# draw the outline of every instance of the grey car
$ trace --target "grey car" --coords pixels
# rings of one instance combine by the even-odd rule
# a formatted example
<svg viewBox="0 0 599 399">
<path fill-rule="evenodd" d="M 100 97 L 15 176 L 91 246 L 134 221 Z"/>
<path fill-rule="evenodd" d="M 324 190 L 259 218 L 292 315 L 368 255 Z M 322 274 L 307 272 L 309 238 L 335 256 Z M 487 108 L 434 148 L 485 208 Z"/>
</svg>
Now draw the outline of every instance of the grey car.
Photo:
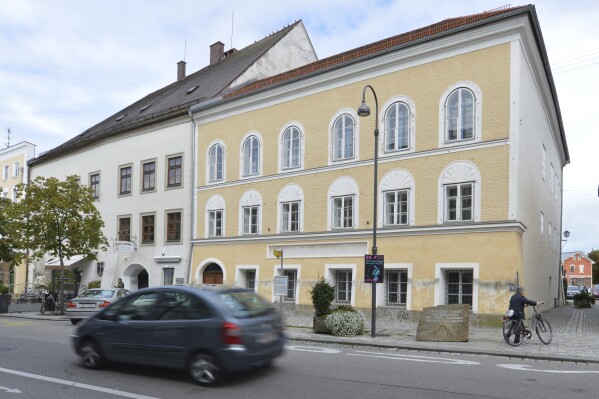
<svg viewBox="0 0 599 399">
<path fill-rule="evenodd" d="M 569 286 L 567 287 L 566 298 L 569 299 L 573 299 L 575 295 L 581 292 L 581 287 L 575 286 Z"/>
<path fill-rule="evenodd" d="M 270 364 L 271 360 L 282 354 L 285 340 L 281 317 L 272 305 L 251 290 L 218 288 L 196 288 L 181 286 L 166 286 L 140 290 L 118 301 L 80 325 L 73 336 L 73 345 L 84 367 L 92 369 L 99 367 L 106 361 L 112 361 L 184 369 L 188 370 L 193 380 L 199 384 L 209 386 L 217 383 L 224 373 L 238 371 Z"/>
<path fill-rule="evenodd" d="M 67 302 L 66 315 L 70 319 L 72 324 L 76 324 L 83 319 L 87 319 L 108 306 L 120 298 L 130 294 L 131 292 L 122 288 L 103 289 L 99 288 L 97 289 L 90 289 L 80 292 L 78 296 L 72 299 Z"/>
</svg>

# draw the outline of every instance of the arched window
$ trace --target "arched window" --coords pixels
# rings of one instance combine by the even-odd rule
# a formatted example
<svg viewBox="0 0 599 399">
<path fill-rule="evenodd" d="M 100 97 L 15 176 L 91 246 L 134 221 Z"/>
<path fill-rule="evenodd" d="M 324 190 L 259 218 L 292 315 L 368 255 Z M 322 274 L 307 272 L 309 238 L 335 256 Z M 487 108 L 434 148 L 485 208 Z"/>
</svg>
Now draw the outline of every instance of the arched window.
<svg viewBox="0 0 599 399">
<path fill-rule="evenodd" d="M 251 135 L 244 141 L 242 153 L 243 155 L 243 176 L 249 176 L 258 175 L 260 172 L 260 144 L 259 139 L 255 135 Z"/>
<path fill-rule="evenodd" d="M 385 114 L 385 151 L 388 152 L 409 149 L 410 125 L 410 111 L 408 105 L 403 102 L 395 102 L 388 107 Z"/>
<path fill-rule="evenodd" d="M 295 184 L 289 184 L 279 192 L 278 201 L 279 206 L 278 215 L 279 224 L 278 231 L 282 233 L 289 233 L 298 232 L 303 230 L 303 221 L 304 195 L 302 189 Z"/>
<path fill-rule="evenodd" d="M 438 223 L 464 222 L 469 221 L 477 222 L 480 221 L 481 198 L 481 176 L 477 167 L 469 161 L 456 161 L 447 166 L 443 171 L 439 178 L 438 211 Z"/>
<path fill-rule="evenodd" d="M 334 229 L 354 229 L 358 224 L 358 208 L 359 200 L 358 196 L 359 192 L 357 184 L 354 179 L 347 177 L 340 177 L 331 184 L 328 193 L 329 202 L 328 209 L 329 221 L 328 226 L 329 230 Z"/>
<path fill-rule="evenodd" d="M 354 158 L 355 122 L 351 115 L 347 114 L 343 114 L 336 119 L 333 126 L 333 161 L 345 160 Z"/>
<path fill-rule="evenodd" d="M 206 208 L 206 237 L 223 237 L 225 229 L 225 202 L 223 197 L 219 195 L 214 195 L 207 201 Z"/>
<path fill-rule="evenodd" d="M 209 154 L 209 182 L 222 181 L 224 176 L 224 152 L 223 148 L 220 144 L 216 144 L 211 147 Z"/>
<path fill-rule="evenodd" d="M 378 216 L 378 222 L 380 226 L 413 225 L 415 212 L 415 189 L 414 178 L 408 171 L 401 169 L 395 169 L 386 173 L 379 184 L 379 208 L 381 211 Z"/>
<path fill-rule="evenodd" d="M 255 190 L 247 190 L 242 196 L 240 200 L 240 221 L 239 225 L 240 229 L 240 235 L 255 235 L 261 233 L 261 215 L 262 199 L 260 193 Z"/>
<path fill-rule="evenodd" d="M 475 121 L 475 97 L 473 92 L 467 88 L 460 87 L 449 94 L 445 104 L 445 142 L 451 142 L 474 139 Z"/>
<path fill-rule="evenodd" d="M 282 170 L 299 168 L 301 165 L 301 130 L 296 126 L 290 126 L 284 130 L 282 137 L 281 158 L 282 162 L 281 167 Z"/>
</svg>

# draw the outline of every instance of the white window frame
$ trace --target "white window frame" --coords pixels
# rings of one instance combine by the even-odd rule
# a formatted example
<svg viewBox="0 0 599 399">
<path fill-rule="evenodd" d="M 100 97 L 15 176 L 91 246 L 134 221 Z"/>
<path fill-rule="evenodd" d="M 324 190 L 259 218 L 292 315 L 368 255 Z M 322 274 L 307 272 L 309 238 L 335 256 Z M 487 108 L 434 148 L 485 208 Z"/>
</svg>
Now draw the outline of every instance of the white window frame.
<svg viewBox="0 0 599 399">
<path fill-rule="evenodd" d="M 357 143 L 356 139 L 357 131 L 357 119 L 351 112 L 343 112 L 338 115 L 336 115 L 330 127 L 330 152 L 329 156 L 330 164 L 336 164 L 355 160 L 357 151 L 356 152 Z M 347 120 L 351 120 L 353 125 L 352 134 L 352 152 L 349 156 L 345 152 L 347 142 L 345 133 Z M 336 132 L 337 134 L 337 123 L 341 123 L 342 127 L 341 131 L 342 131 L 341 139 L 339 141 Z M 337 144 L 340 143 L 341 153 L 342 153 L 341 157 L 337 157 Z"/>
<path fill-rule="evenodd" d="M 246 236 L 249 235 L 259 235 L 259 229 L 260 205 L 249 205 L 241 207 L 242 215 L 242 235 Z M 247 219 L 249 224 L 246 224 L 246 214 L 249 214 Z M 251 221 L 255 219 L 255 224 Z"/>
<path fill-rule="evenodd" d="M 478 299 L 479 293 L 479 281 L 480 267 L 479 263 L 435 263 L 435 276 L 434 299 L 434 306 L 444 305 L 447 296 L 446 289 L 447 282 L 446 281 L 446 271 L 451 270 L 472 270 L 473 274 L 472 310 L 472 314 L 478 314 L 479 308 L 479 303 Z"/>
<path fill-rule="evenodd" d="M 444 223 L 468 222 L 472 222 L 474 218 L 474 214 L 473 210 L 474 206 L 474 182 L 462 182 L 460 183 L 449 184 L 444 186 L 445 195 L 444 200 Z M 462 216 L 463 209 L 462 206 L 462 200 L 466 197 L 462 194 L 462 190 L 469 186 L 471 194 L 471 204 L 470 209 L 471 219 L 463 219 Z M 455 201 L 456 205 L 455 209 L 456 219 L 450 219 L 449 216 L 450 211 L 449 206 L 449 201 L 448 190 L 453 187 L 457 187 L 457 196 L 455 197 Z"/>
<path fill-rule="evenodd" d="M 386 294 L 387 294 L 386 281 L 386 275 L 387 271 L 393 271 L 397 270 L 402 271 L 407 271 L 408 282 L 407 285 L 407 291 L 405 309 L 408 310 L 412 310 L 412 284 L 413 268 L 413 264 L 409 263 L 385 263 L 385 282 L 381 285 L 381 289 L 377 289 L 377 296 L 376 300 L 377 306 L 388 306 L 394 308 L 399 308 L 404 309 L 404 306 L 394 305 L 387 305 Z"/>
<path fill-rule="evenodd" d="M 467 183 L 473 183 L 472 213 L 473 217 L 472 222 L 479 222 L 481 211 L 481 176 L 477 166 L 468 161 L 457 161 L 449 164 L 440 174 L 438 186 L 438 224 L 445 224 L 445 187 L 449 185 Z"/>
<path fill-rule="evenodd" d="M 246 179 L 260 177 L 262 174 L 263 147 L 262 143 L 263 143 L 262 137 L 257 131 L 252 131 L 245 134 L 240 144 L 240 179 Z M 248 141 L 252 137 L 256 137 L 258 145 L 257 162 L 257 169 L 256 173 L 245 174 L 245 163 L 246 159 L 245 154 L 245 146 Z"/>
<path fill-rule="evenodd" d="M 224 209 L 216 209 L 207 211 L 208 223 L 208 237 L 213 238 L 221 238 L 223 235 L 223 217 Z M 221 221 L 220 222 L 220 226 L 217 227 L 217 220 Z M 217 231 L 218 228 L 221 231 Z"/>
<path fill-rule="evenodd" d="M 354 208 L 355 196 L 350 194 L 351 195 L 347 195 L 331 197 L 331 203 L 333 219 L 331 222 L 332 230 L 345 230 L 354 229 L 355 227 L 354 218 L 355 220 L 355 210 Z M 350 207 L 346 206 L 351 201 L 351 226 L 346 226 L 345 224 L 346 218 L 345 214 Z M 339 210 L 340 220 L 337 220 L 336 215 L 338 208 Z M 341 206 L 339 209 L 335 204 L 340 200 L 341 202 Z M 336 224 L 339 222 L 339 225 Z"/>
<path fill-rule="evenodd" d="M 262 200 L 261 196 L 259 192 L 255 190 L 247 190 L 242 196 L 240 200 L 239 207 L 239 236 L 255 236 L 261 234 L 262 216 Z M 244 233 L 244 208 L 248 208 L 251 207 L 257 207 L 257 233 Z"/>
<path fill-rule="evenodd" d="M 470 81 L 460 81 L 447 88 L 440 98 L 439 107 L 439 147 L 447 147 L 463 145 L 463 144 L 480 142 L 482 138 L 482 104 L 483 98 L 481 89 L 478 85 Z M 474 115 L 473 129 L 474 129 L 472 138 L 447 141 L 446 136 L 445 114 L 447 101 L 452 93 L 457 90 L 462 88 L 470 90 L 474 97 L 473 111 Z"/>
<path fill-rule="evenodd" d="M 555 189 L 555 175 L 553 163 L 550 163 L 550 192 L 553 193 Z"/>
<path fill-rule="evenodd" d="M 296 233 L 304 231 L 304 194 L 302 188 L 295 184 L 287 184 L 279 193 L 277 203 L 277 233 Z M 299 202 L 299 231 L 283 231 L 283 215 L 282 204 L 292 202 Z"/>
<path fill-rule="evenodd" d="M 325 264 L 325 268 L 324 277 L 327 282 L 332 285 L 336 288 L 336 272 L 339 270 L 350 270 L 352 274 L 351 299 L 349 303 L 351 306 L 355 306 L 356 296 L 356 286 L 358 282 L 356 279 L 357 265 L 355 264 Z M 336 302 L 336 297 L 333 303 L 338 304 L 347 304 L 347 302 Z"/>
<path fill-rule="evenodd" d="M 359 195 L 358 186 L 355 180 L 350 177 L 345 176 L 337 179 L 332 183 L 328 190 L 327 223 L 327 227 L 329 231 L 336 230 L 350 230 L 358 228 L 359 224 Z M 334 216 L 334 198 L 349 196 L 353 194 L 353 226 L 350 228 L 334 228 L 333 218 Z"/>
<path fill-rule="evenodd" d="M 3 168 L 3 180 L 7 180 L 9 176 L 9 165 L 4 165 Z"/>
<path fill-rule="evenodd" d="M 13 164 L 13 178 L 19 177 L 20 173 L 20 165 L 19 161 L 15 161 Z"/>
<path fill-rule="evenodd" d="M 210 228 L 211 230 L 209 215 L 210 211 L 216 211 L 218 210 L 222 212 L 221 217 L 221 236 L 214 236 L 214 238 L 221 238 L 225 237 L 226 205 L 224 198 L 220 195 L 212 195 L 206 203 L 205 212 L 205 238 L 212 238 Z"/>
<path fill-rule="evenodd" d="M 382 210 L 383 216 L 383 226 L 398 226 L 409 225 L 410 214 L 409 209 L 409 189 L 397 189 L 395 190 L 390 190 L 382 192 L 383 198 L 383 206 Z M 403 201 L 398 201 L 398 196 L 402 195 L 401 196 L 405 195 L 405 222 L 402 222 L 402 217 L 404 213 L 400 208 Z M 388 210 L 389 201 L 387 199 L 390 194 L 394 195 L 394 200 L 392 201 L 394 212 L 391 214 L 387 212 Z M 389 220 L 388 216 L 392 216 L 392 220 Z M 401 204 L 398 207 L 397 204 Z"/>
<path fill-rule="evenodd" d="M 140 190 L 141 194 L 146 193 L 156 192 L 158 183 L 157 175 L 157 170 L 158 164 L 156 159 L 149 159 L 141 162 L 140 171 Z M 150 189 L 144 189 L 145 179 L 145 165 L 149 164 L 154 162 L 154 187 Z"/>
<path fill-rule="evenodd" d="M 544 234 L 545 226 L 544 228 L 545 222 L 545 216 L 543 212 L 541 210 L 540 215 L 540 232 L 539 230 L 540 236 L 540 241 L 543 242 L 544 240 Z"/>
<path fill-rule="evenodd" d="M 380 210 L 378 217 L 378 227 L 392 226 L 385 224 L 385 200 L 384 193 L 389 191 L 408 190 L 408 221 L 407 225 L 415 225 L 415 187 L 414 178 L 411 173 L 403 169 L 395 169 L 386 173 L 380 181 L 379 185 L 378 206 Z"/>
<path fill-rule="evenodd" d="M 541 163 L 542 169 L 542 180 L 545 181 L 546 177 L 546 148 L 544 144 L 542 144 L 542 160 L 541 158 L 542 165 Z"/>
<path fill-rule="evenodd" d="M 225 143 L 221 140 L 215 140 L 209 144 L 206 154 L 206 183 L 211 184 L 220 183 L 226 181 L 226 150 Z M 212 179 L 212 169 L 213 167 L 211 153 L 213 149 L 217 147 L 218 145 L 222 150 L 222 177 L 219 179 Z"/>
<path fill-rule="evenodd" d="M 253 271 L 255 274 L 255 281 L 254 292 L 258 292 L 259 274 L 260 269 L 259 265 L 236 265 L 235 274 L 235 281 L 233 285 L 243 288 L 247 288 L 247 282 L 248 284 L 247 276 L 247 272 Z"/>
<path fill-rule="evenodd" d="M 305 145 L 304 132 L 304 128 L 302 124 L 296 121 L 291 121 L 283 126 L 279 134 L 279 173 L 302 170 L 304 166 L 304 151 Z M 285 146 L 285 134 L 292 131 L 292 129 L 296 129 L 299 134 L 299 142 L 298 151 L 299 149 L 298 165 L 285 165 L 286 159 L 287 152 Z"/>
<path fill-rule="evenodd" d="M 133 175 L 134 171 L 133 170 L 133 164 L 129 163 L 131 164 L 127 164 L 118 166 L 118 175 L 117 184 L 118 190 L 117 192 L 119 197 L 126 196 L 131 196 L 133 192 L 133 181 L 134 183 Z M 129 190 L 130 191 L 126 192 L 121 191 L 122 187 L 122 170 L 128 168 L 130 168 L 131 172 L 130 171 L 129 181 L 130 179 L 129 186 Z"/>
<path fill-rule="evenodd" d="M 17 195 L 18 191 L 17 187 L 13 187 L 12 192 L 12 200 L 13 202 L 17 202 Z"/>
<path fill-rule="evenodd" d="M 553 248 L 553 235 L 552 237 L 553 229 L 552 224 L 549 220 L 548 225 L 548 246 L 551 248 Z"/>
<path fill-rule="evenodd" d="M 385 306 L 401 307 L 405 307 L 407 302 L 408 280 L 408 274 L 407 270 L 403 269 L 393 269 L 385 268 L 384 284 L 385 302 Z M 405 292 L 406 298 L 405 302 L 401 303 L 402 288 L 403 282 L 399 278 L 397 282 L 391 282 L 389 276 L 391 274 L 405 275 Z M 397 302 L 389 302 L 390 292 L 389 284 L 397 284 L 398 290 L 393 293 L 397 295 Z"/>
<path fill-rule="evenodd" d="M 329 140 L 328 147 L 328 161 L 329 165 L 335 165 L 354 162 L 359 159 L 359 150 L 360 144 L 359 136 L 360 126 L 360 119 L 354 109 L 348 108 L 341 108 L 330 118 L 328 129 Z M 352 118 L 354 123 L 354 141 L 353 146 L 354 152 L 353 157 L 336 159 L 335 156 L 335 136 L 334 132 L 335 124 L 340 117 L 344 116 L 346 115 Z"/>
</svg>

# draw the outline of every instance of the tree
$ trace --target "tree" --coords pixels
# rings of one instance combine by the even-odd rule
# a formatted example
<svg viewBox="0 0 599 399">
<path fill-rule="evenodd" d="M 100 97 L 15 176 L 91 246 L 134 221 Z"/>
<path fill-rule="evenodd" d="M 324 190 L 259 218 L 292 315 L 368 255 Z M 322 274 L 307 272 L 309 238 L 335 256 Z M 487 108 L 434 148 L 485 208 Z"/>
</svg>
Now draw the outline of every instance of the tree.
<svg viewBox="0 0 599 399">
<path fill-rule="evenodd" d="M 6 198 L 0 197 L 0 262 L 7 262 L 14 264 L 17 262 L 19 253 L 14 251 L 11 238 L 8 234 L 8 221 L 10 218 L 11 209 L 12 202 Z"/>
<path fill-rule="evenodd" d="M 592 266 L 592 280 L 593 284 L 599 284 L 599 250 L 592 249 L 587 255 L 590 259 L 594 262 Z"/>
<path fill-rule="evenodd" d="M 9 235 L 12 239 L 15 247 L 19 249 L 30 251 L 33 258 L 40 258 L 47 253 L 60 259 L 60 301 L 64 304 L 64 258 L 69 259 L 75 255 L 85 255 L 88 260 L 96 259 L 94 251 L 107 249 L 108 243 L 101 230 L 105 226 L 93 202 L 90 189 L 79 184 L 78 177 L 74 175 L 67 177 L 65 181 L 61 181 L 54 177 L 48 178 L 38 177 L 27 185 L 21 184 L 17 185 L 17 196 L 18 200 L 13 206 L 14 210 L 9 221 Z"/>
</svg>

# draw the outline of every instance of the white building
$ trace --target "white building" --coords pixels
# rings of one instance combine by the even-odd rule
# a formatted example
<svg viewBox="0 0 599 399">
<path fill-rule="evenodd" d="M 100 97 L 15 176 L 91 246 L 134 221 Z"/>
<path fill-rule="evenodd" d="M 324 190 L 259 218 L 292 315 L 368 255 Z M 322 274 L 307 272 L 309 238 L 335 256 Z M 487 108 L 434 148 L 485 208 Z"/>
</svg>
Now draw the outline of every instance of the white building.
<svg viewBox="0 0 599 399">
<path fill-rule="evenodd" d="M 81 285 L 100 278 L 104 287 L 114 286 L 120 276 L 128 289 L 187 282 L 190 270 L 192 227 L 195 220 L 193 192 L 196 185 L 195 127 L 188 113 L 191 105 L 221 96 L 250 82 L 280 73 L 314 61 L 316 56 L 302 22 L 299 21 L 238 51 L 233 48 L 225 52 L 223 43 L 218 42 L 210 46 L 210 65 L 188 76 L 185 73 L 185 61 L 178 62 L 177 81 L 150 94 L 68 141 L 31 161 L 32 177 L 41 176 L 63 178 L 69 175 L 78 174 L 82 182 L 93 189 L 97 207 L 105 223 L 104 233 L 110 243 L 110 251 L 97 253 L 98 260 L 91 262 L 74 256 L 69 262 L 69 269 L 81 275 Z M 114 252 L 114 241 L 130 241 L 136 247 L 133 252 Z"/>
</svg>

